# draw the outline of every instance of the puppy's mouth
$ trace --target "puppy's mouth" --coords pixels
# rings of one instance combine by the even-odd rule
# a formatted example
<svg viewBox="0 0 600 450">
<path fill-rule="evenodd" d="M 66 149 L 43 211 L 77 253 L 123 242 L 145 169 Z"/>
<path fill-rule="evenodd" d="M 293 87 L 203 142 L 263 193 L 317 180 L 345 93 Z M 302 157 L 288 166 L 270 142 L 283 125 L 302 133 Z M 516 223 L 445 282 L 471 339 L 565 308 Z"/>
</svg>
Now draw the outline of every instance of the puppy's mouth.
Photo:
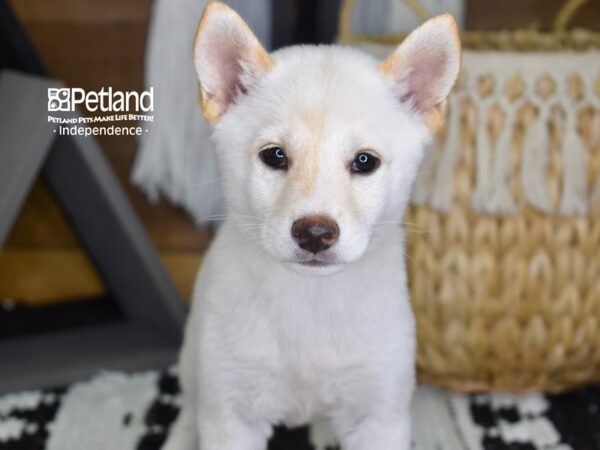
<svg viewBox="0 0 600 450">
<path fill-rule="evenodd" d="M 297 261 L 297 265 L 298 264 L 309 267 L 326 267 L 331 265 L 335 263 L 323 261 L 315 259 L 311 259 L 313 260 L 301 261 Z"/>
<path fill-rule="evenodd" d="M 294 258 L 286 261 L 287 265 L 294 271 L 302 274 L 313 275 L 329 275 L 338 272 L 344 267 L 344 263 L 337 258 L 332 254 L 314 255 L 300 254 L 296 254 Z"/>
<path fill-rule="evenodd" d="M 302 252 L 298 253 L 292 262 L 298 265 L 306 267 L 326 267 L 341 264 L 333 254 L 326 252 L 320 253 L 315 255 L 313 254 L 308 254 L 308 252 Z"/>
</svg>

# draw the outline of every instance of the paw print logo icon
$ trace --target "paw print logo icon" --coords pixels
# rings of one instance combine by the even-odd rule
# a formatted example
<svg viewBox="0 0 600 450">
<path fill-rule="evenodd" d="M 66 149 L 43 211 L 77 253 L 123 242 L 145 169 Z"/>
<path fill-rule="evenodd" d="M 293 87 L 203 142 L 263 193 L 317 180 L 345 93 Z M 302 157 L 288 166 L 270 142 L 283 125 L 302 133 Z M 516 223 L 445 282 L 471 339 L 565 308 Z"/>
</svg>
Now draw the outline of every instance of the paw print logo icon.
<svg viewBox="0 0 600 450">
<path fill-rule="evenodd" d="M 70 90 L 67 88 L 48 88 L 48 112 L 57 111 L 70 111 Z"/>
</svg>

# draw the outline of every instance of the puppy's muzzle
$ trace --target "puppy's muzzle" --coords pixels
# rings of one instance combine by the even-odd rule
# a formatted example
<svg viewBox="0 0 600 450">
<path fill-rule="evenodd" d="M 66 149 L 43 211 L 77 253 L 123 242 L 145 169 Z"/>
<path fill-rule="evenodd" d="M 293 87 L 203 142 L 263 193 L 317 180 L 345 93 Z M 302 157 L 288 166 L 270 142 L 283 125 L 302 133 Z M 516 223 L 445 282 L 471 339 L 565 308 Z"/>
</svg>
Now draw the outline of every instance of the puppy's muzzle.
<svg viewBox="0 0 600 450">
<path fill-rule="evenodd" d="M 293 223 L 291 232 L 293 237 L 301 248 L 315 254 L 328 249 L 338 240 L 340 232 L 338 225 L 335 221 L 330 218 L 323 215 L 312 215 L 297 220 Z"/>
</svg>

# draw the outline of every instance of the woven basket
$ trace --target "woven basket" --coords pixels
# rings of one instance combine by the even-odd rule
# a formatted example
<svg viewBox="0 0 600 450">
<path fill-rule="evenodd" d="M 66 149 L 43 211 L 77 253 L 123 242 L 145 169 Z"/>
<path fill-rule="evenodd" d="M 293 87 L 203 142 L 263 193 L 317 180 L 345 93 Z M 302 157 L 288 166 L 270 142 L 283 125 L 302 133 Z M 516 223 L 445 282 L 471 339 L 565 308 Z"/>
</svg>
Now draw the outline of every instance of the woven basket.
<svg viewBox="0 0 600 450">
<path fill-rule="evenodd" d="M 418 325 L 418 372 L 422 381 L 462 391 L 495 390 L 519 392 L 536 390 L 559 391 L 600 379 L 600 50 L 600 34 L 585 30 L 567 30 L 568 21 L 584 0 L 570 0 L 559 14 L 552 34 L 529 30 L 498 32 L 466 32 L 463 36 L 464 53 L 462 74 L 449 100 L 449 114 L 445 128 L 440 131 L 421 168 L 408 214 L 409 270 L 412 299 Z M 363 48 L 380 56 L 386 55 L 402 36 L 357 36 L 350 31 L 353 1 L 346 0 L 340 19 L 340 41 Z M 415 0 L 408 2 L 422 18 L 427 15 Z"/>
</svg>

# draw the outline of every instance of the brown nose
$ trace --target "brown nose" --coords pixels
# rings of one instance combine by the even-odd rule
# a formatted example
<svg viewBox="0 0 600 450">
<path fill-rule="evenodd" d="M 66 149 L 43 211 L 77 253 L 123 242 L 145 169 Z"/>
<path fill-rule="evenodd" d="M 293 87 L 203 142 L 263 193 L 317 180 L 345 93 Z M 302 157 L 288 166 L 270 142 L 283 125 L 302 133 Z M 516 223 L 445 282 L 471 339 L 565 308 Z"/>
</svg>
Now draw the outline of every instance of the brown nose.
<svg viewBox="0 0 600 450">
<path fill-rule="evenodd" d="M 314 215 L 302 218 L 294 222 L 292 228 L 292 235 L 300 247 L 315 254 L 330 248 L 338 239 L 339 235 L 339 227 L 335 221 L 325 216 L 319 215 Z"/>
</svg>

